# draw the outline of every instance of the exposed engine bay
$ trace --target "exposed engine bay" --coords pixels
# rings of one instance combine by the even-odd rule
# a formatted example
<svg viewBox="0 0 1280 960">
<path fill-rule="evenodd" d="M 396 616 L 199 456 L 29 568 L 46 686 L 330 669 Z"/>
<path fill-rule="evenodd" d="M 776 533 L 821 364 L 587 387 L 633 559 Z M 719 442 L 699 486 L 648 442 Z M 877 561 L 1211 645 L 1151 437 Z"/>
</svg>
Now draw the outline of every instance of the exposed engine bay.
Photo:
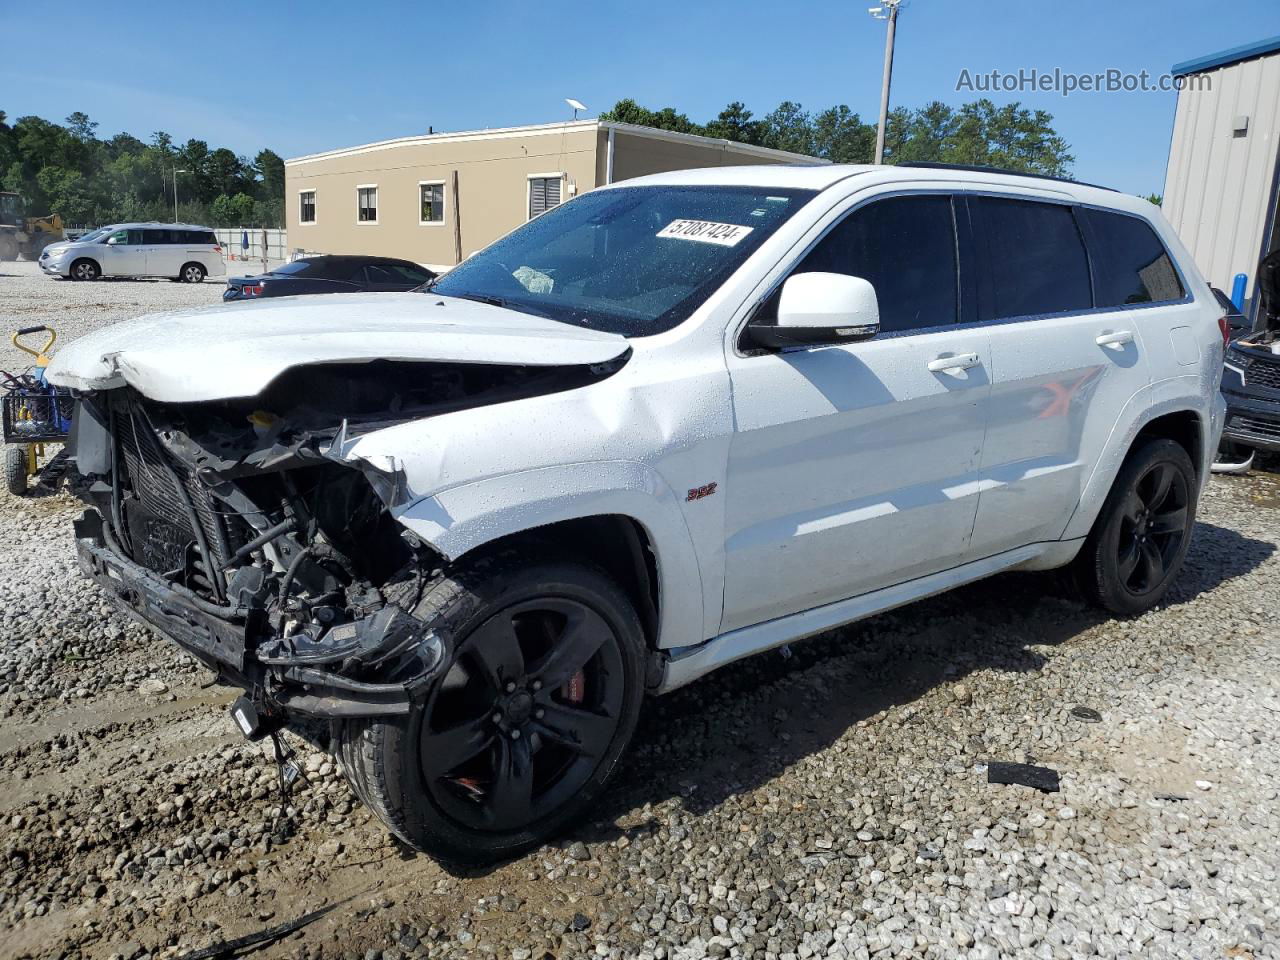
<svg viewBox="0 0 1280 960">
<path fill-rule="evenodd" d="M 289 369 L 254 398 L 159 404 L 128 387 L 83 393 L 78 399 L 72 441 L 76 466 L 75 493 L 91 507 L 75 525 L 83 570 L 136 615 L 250 694 L 256 713 L 254 735 L 266 735 L 293 715 L 333 718 L 406 714 L 413 698 L 449 664 L 451 639 L 414 615 L 424 589 L 445 561 L 395 520 L 389 508 L 412 497 L 399 473 L 340 456 L 344 441 L 395 424 L 582 386 L 608 376 L 626 360 L 564 367 L 389 361 L 316 365 Z"/>
</svg>

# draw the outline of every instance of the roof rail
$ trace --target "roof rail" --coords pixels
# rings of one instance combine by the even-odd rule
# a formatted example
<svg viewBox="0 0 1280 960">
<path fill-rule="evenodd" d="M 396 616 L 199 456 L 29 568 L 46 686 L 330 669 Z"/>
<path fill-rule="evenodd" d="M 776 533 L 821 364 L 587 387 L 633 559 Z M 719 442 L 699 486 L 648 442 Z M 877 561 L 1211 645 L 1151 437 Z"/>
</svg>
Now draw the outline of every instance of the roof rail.
<svg viewBox="0 0 1280 960">
<path fill-rule="evenodd" d="M 898 163 L 902 167 L 950 170 L 998 174 L 1047 180 L 1060 182 L 1117 192 L 1114 188 L 1092 183 L 1083 182 L 1067 177 L 1054 176 L 986 165 L 971 165 L 924 161 Z"/>
</svg>

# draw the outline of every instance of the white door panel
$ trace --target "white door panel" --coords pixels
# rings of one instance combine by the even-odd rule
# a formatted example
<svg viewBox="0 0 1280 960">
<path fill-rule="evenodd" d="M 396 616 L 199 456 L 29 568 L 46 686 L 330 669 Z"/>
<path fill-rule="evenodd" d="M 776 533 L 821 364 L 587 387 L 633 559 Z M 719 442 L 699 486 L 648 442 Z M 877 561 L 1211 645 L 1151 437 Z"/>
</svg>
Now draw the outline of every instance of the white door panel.
<svg viewBox="0 0 1280 960">
<path fill-rule="evenodd" d="M 120 230 L 112 236 L 119 236 L 123 242 L 105 243 L 100 246 L 102 271 L 105 276 L 140 276 L 146 272 L 146 257 L 144 247 L 140 244 L 129 242 L 129 234 L 137 231 Z"/>
<path fill-rule="evenodd" d="M 730 359 L 736 424 L 727 477 L 725 631 L 848 597 L 953 566 L 967 555 L 980 487 L 978 481 L 989 387 L 989 350 L 986 330 L 971 329 L 881 338 L 853 345 Z"/>
<path fill-rule="evenodd" d="M 1056 539 L 1062 534 L 1115 424 L 1115 416 L 1148 381 L 1147 366 L 1141 340 L 1130 317 L 1119 311 L 991 325 L 992 393 L 983 458 L 983 485 L 974 537 L 975 552 L 987 556 L 1031 542 Z"/>
</svg>

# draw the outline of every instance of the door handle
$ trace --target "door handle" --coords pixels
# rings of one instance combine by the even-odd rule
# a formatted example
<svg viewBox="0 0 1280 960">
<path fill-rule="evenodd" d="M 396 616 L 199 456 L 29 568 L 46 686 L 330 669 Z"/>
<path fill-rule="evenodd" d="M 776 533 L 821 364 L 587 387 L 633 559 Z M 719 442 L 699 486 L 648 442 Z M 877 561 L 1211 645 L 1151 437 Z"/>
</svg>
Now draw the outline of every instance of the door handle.
<svg viewBox="0 0 1280 960">
<path fill-rule="evenodd" d="M 966 353 L 950 356 L 940 357 L 928 362 L 928 371 L 933 372 L 950 372 L 968 369 L 980 365 L 980 359 L 977 353 Z"/>
<path fill-rule="evenodd" d="M 1099 335 L 1095 339 L 1095 343 L 1100 346 L 1119 348 L 1132 343 L 1134 340 L 1133 332 L 1126 330 L 1116 332 Z"/>
</svg>

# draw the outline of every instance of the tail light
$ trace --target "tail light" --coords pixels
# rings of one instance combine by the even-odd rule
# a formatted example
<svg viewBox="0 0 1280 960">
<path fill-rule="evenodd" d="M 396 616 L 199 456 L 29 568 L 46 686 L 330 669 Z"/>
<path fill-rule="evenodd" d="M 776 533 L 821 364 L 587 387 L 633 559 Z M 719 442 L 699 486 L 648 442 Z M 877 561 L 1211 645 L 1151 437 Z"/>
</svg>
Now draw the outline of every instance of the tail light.
<svg viewBox="0 0 1280 960">
<path fill-rule="evenodd" d="M 256 285 L 245 285 L 241 287 L 244 294 L 251 297 L 261 296 L 263 289 L 263 284 L 258 284 Z"/>
<path fill-rule="evenodd" d="M 1218 322 L 1219 328 L 1223 339 L 1224 349 L 1228 346 L 1231 338 L 1231 329 L 1228 320 L 1228 316 L 1225 314 L 1219 317 Z"/>
<path fill-rule="evenodd" d="M 215 245 L 212 251 L 218 254 L 218 255 L 222 255 L 222 249 L 220 245 Z"/>
</svg>

